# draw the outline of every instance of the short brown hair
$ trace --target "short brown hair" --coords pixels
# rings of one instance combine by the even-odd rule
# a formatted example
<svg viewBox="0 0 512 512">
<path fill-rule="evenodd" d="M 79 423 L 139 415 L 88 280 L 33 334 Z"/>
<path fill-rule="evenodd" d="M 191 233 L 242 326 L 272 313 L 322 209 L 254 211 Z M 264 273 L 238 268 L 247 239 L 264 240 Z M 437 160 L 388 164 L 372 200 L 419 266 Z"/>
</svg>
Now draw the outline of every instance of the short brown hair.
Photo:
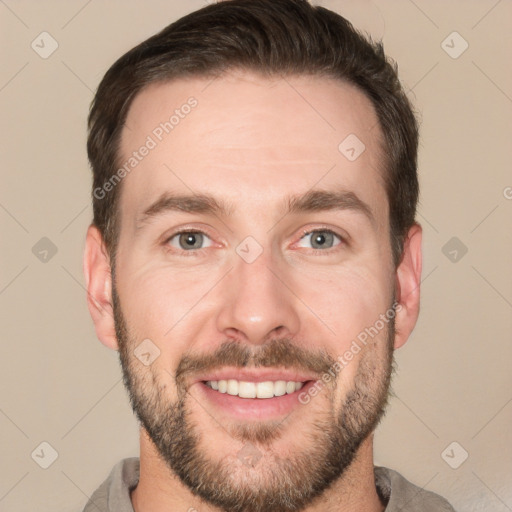
<svg viewBox="0 0 512 512">
<path fill-rule="evenodd" d="M 414 224 L 419 191 L 417 170 L 418 126 L 409 101 L 399 82 L 396 66 L 385 56 L 382 44 L 374 42 L 357 31 L 342 16 L 319 6 L 312 6 L 305 0 L 229 0 L 207 6 L 180 19 L 132 49 L 115 62 L 102 79 L 92 103 L 88 122 L 89 130 L 87 149 L 93 172 L 93 222 L 101 232 L 113 265 L 119 234 L 118 204 L 121 190 L 121 184 L 98 198 L 96 193 L 116 172 L 120 164 L 119 150 L 122 131 L 131 103 L 138 93 L 149 84 L 192 76 L 211 77 L 230 69 L 250 70 L 268 76 L 317 75 L 342 80 L 357 87 L 371 100 L 379 120 L 384 138 L 384 155 L 383 169 L 390 212 L 391 245 L 395 266 L 399 263 L 408 229 Z"/>
</svg>

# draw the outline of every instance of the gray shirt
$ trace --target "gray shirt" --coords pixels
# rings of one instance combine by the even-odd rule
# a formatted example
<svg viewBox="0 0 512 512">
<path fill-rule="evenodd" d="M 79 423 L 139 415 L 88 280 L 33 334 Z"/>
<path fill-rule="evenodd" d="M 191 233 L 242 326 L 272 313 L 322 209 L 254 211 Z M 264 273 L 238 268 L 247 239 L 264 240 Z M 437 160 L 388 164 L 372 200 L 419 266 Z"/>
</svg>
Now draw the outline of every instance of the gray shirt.
<svg viewBox="0 0 512 512">
<path fill-rule="evenodd" d="M 375 478 L 378 494 L 387 504 L 385 512 L 455 512 L 448 502 L 443 498 L 431 492 L 422 489 L 409 482 L 398 473 L 390 469 L 382 467 L 375 467 Z M 129 458 L 121 461 L 114 467 L 106 481 L 96 490 L 87 504 L 83 512 L 134 512 L 131 502 L 130 493 L 138 484 L 139 476 L 139 458 Z"/>
</svg>

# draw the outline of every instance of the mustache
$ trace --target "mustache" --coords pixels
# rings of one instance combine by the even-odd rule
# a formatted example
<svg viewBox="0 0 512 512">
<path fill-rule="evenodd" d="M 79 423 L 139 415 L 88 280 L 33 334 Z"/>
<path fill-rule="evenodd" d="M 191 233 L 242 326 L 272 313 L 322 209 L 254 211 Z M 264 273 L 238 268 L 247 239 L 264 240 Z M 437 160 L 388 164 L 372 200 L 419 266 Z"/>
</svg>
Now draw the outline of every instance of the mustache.
<svg viewBox="0 0 512 512">
<path fill-rule="evenodd" d="M 317 374 L 319 377 L 330 370 L 336 361 L 333 357 L 323 350 L 310 351 L 297 346 L 288 339 L 280 339 L 270 341 L 264 345 L 256 348 L 233 341 L 227 341 L 223 343 L 213 353 L 202 355 L 188 354 L 182 357 L 178 365 L 175 376 L 177 387 L 184 389 L 187 379 L 198 374 L 215 370 L 228 366 L 238 368 L 256 367 L 255 368 L 265 367 L 295 369 Z"/>
</svg>

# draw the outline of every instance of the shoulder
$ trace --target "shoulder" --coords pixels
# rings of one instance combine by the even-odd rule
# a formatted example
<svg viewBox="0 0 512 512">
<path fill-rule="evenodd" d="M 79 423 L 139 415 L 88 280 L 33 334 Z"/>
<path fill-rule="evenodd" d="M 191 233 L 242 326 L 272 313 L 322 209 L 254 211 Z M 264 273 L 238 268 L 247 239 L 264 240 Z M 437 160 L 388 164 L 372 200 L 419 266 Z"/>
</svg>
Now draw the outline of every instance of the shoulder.
<svg viewBox="0 0 512 512">
<path fill-rule="evenodd" d="M 131 504 L 130 493 L 133 488 L 137 485 L 139 478 L 139 458 L 129 458 L 122 460 L 114 466 L 108 477 L 94 492 L 84 508 L 83 512 L 133 512 L 133 508 Z"/>
<path fill-rule="evenodd" d="M 409 511 L 420 512 L 456 512 L 446 499 L 432 492 L 423 489 L 411 483 L 396 471 L 382 467 L 374 467 L 376 485 L 381 496 L 389 502 L 384 512 L 405 512 Z"/>
</svg>

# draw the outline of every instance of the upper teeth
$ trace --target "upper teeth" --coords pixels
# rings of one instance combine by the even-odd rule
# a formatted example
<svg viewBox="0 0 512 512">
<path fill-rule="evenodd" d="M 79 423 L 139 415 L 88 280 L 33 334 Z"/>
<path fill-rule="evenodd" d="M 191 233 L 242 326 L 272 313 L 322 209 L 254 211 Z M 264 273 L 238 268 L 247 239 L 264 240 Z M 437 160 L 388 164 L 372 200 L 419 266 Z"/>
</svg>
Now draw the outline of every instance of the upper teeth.
<svg viewBox="0 0 512 512">
<path fill-rule="evenodd" d="M 213 389 L 220 392 L 244 398 L 271 398 L 275 396 L 281 396 L 286 394 L 290 394 L 302 388 L 304 382 L 286 381 L 282 380 L 278 381 L 252 382 L 241 381 L 230 379 L 229 380 L 207 381 L 206 384 Z"/>
</svg>

